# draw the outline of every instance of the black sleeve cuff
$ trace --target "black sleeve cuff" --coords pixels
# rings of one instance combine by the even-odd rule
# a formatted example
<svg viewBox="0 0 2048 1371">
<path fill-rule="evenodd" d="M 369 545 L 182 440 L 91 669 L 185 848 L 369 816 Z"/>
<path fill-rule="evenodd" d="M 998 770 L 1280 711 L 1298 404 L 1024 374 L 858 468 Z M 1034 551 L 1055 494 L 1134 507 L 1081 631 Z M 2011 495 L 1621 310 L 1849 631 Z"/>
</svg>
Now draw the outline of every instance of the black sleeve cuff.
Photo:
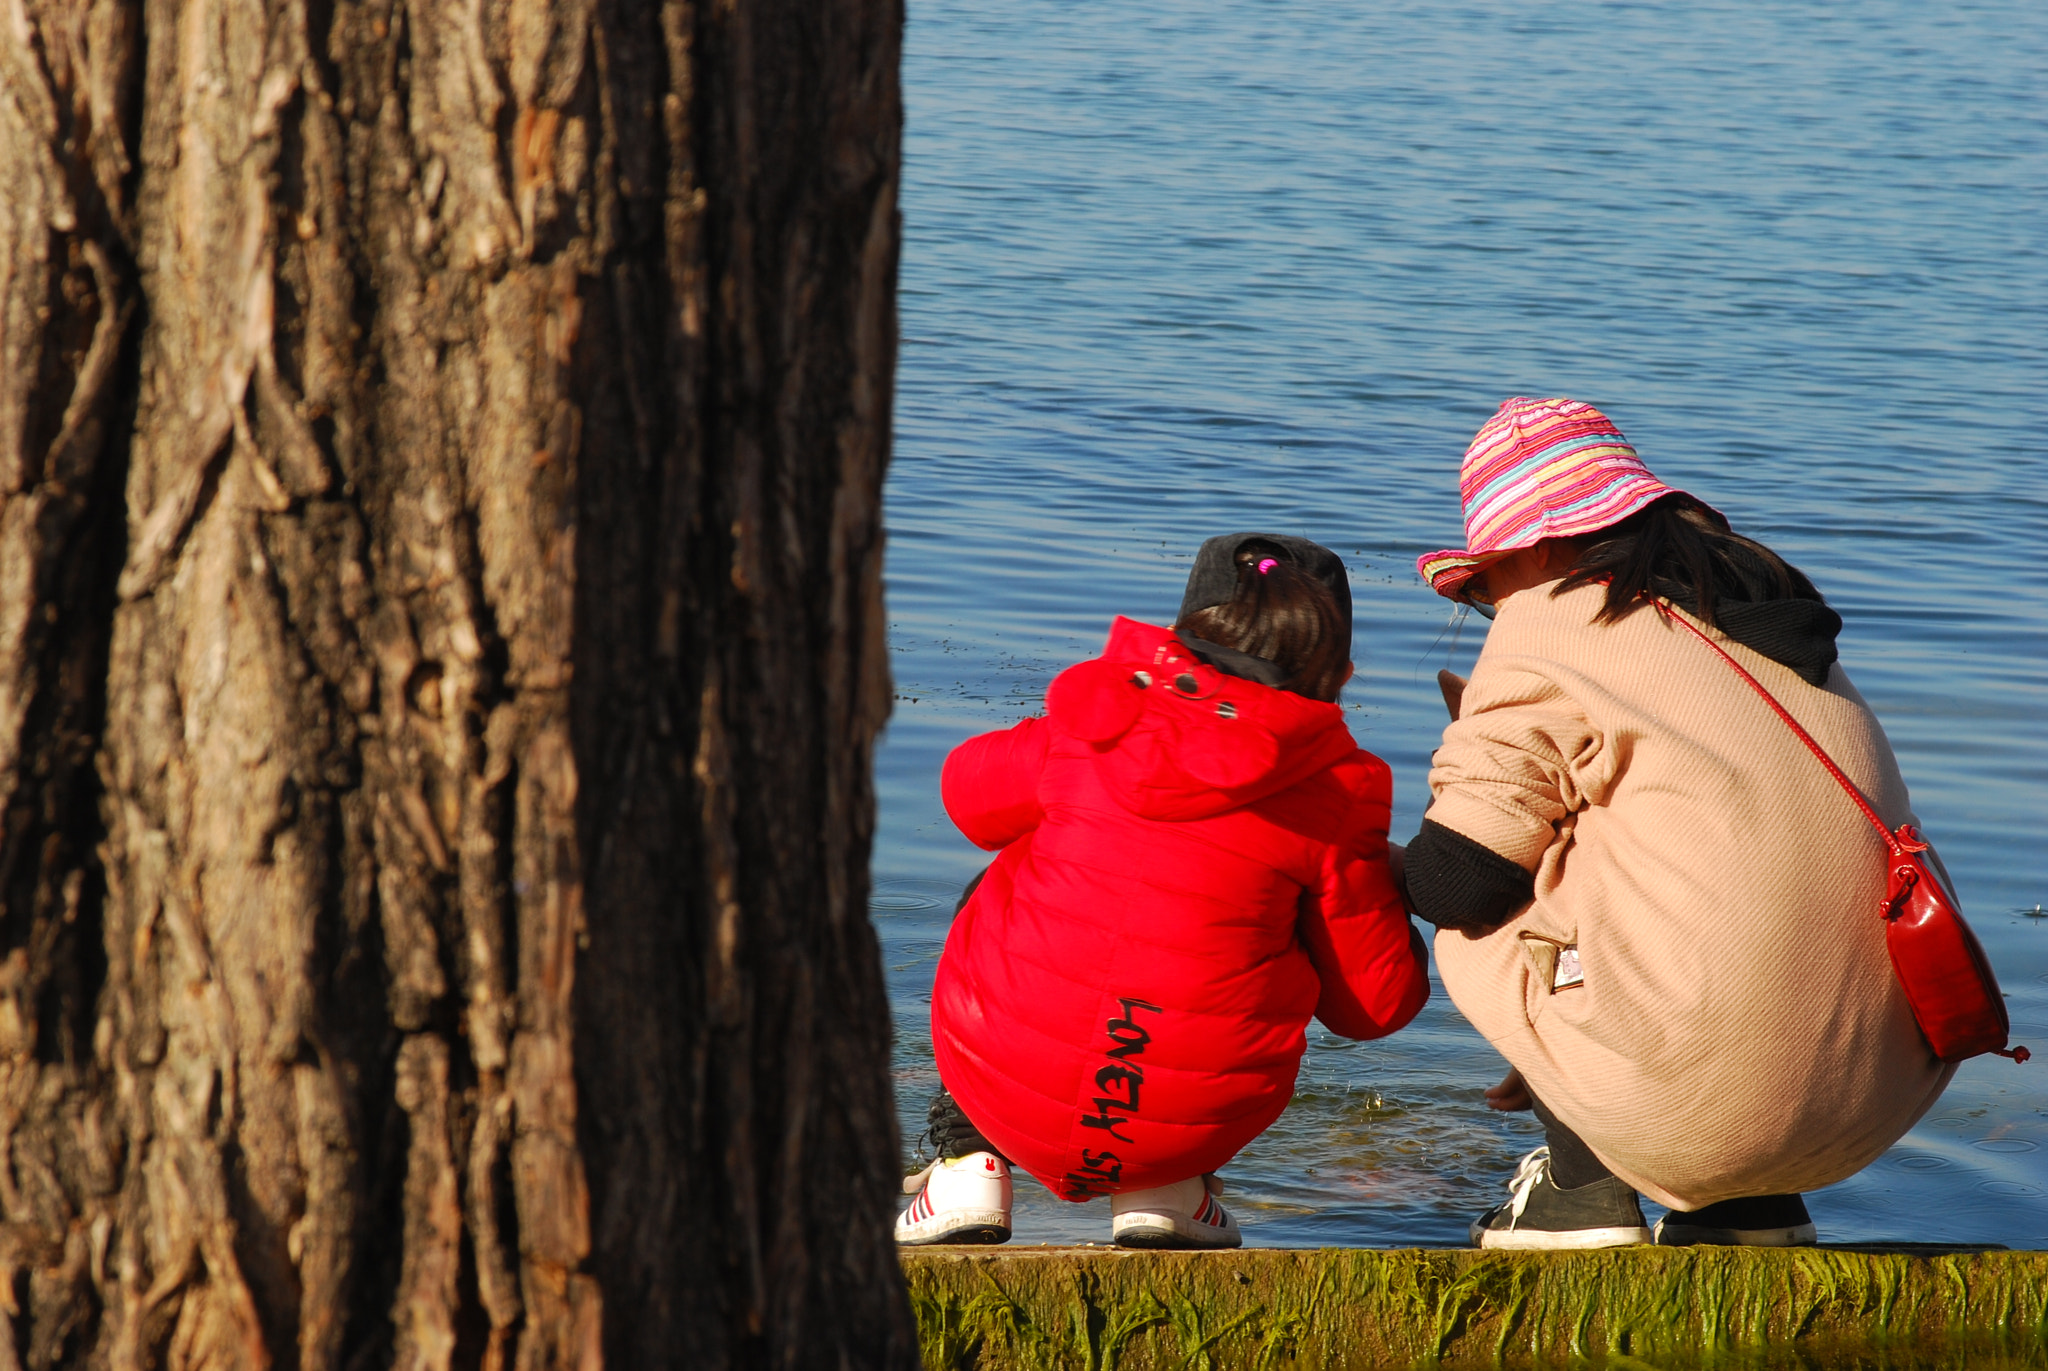
<svg viewBox="0 0 2048 1371">
<path fill-rule="evenodd" d="M 1450 829 L 1425 819 L 1417 836 L 1406 848 L 1405 873 L 1409 896 L 1418 916 L 1440 928 L 1482 933 L 1498 926 L 1533 899 L 1533 877 L 1515 862 Z"/>
</svg>

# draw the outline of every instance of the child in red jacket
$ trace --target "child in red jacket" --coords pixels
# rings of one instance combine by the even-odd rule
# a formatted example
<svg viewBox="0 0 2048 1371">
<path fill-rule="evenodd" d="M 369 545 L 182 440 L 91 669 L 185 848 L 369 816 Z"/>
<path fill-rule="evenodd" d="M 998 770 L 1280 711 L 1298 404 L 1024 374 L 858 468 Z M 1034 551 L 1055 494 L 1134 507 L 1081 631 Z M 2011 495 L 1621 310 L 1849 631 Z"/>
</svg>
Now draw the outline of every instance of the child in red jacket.
<svg viewBox="0 0 2048 1371">
<path fill-rule="evenodd" d="M 1202 544 L 1174 630 L 1117 618 L 1102 656 L 1064 671 L 1047 690 L 1045 716 L 969 740 L 948 756 L 941 785 L 948 814 L 973 842 L 1000 854 L 964 897 L 936 972 L 931 1023 L 942 1089 L 931 1112 L 939 1160 L 905 1184 L 917 1196 L 897 1222 L 900 1243 L 1003 1242 L 1010 1235 L 1011 1162 L 1071 1201 L 1111 1194 L 1115 1242 L 1138 1247 L 1237 1247 L 1242 1239 L 1211 1174 L 1278 1117 L 1291 1096 L 1311 1015 L 1347 1038 L 1380 1038 L 1410 1021 L 1428 996 L 1424 944 L 1409 924 L 1389 861 L 1389 768 L 1353 743 L 1335 699 L 1350 674 L 1350 597 L 1342 561 L 1312 541 L 1239 533 Z"/>
</svg>

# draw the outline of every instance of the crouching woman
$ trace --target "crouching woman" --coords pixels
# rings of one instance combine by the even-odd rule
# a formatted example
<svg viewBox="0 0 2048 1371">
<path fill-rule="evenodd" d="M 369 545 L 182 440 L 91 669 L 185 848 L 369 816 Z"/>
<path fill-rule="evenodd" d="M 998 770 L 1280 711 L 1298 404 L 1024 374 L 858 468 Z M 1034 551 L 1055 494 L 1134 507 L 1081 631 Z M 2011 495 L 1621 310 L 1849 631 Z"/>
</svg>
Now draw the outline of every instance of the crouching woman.
<svg viewBox="0 0 2048 1371">
<path fill-rule="evenodd" d="M 1636 1192 L 1671 1208 L 1653 1240 L 1791 1246 L 1816 1238 L 1801 1193 L 1846 1178 L 1878 1157 L 1936 1101 L 1953 1073 L 1925 1045 L 1889 963 L 1879 906 L 1886 889 L 1881 851 L 1869 824 L 1813 755 L 1736 673 L 1674 617 L 1683 616 L 1719 642 L 1798 720 L 1892 826 L 1912 821 L 1907 790 L 1883 731 L 1835 658 L 1840 619 L 1805 576 L 1698 500 L 1657 482 L 1607 418 L 1578 401 L 1513 399 L 1478 433 L 1460 474 L 1469 546 L 1420 559 L 1432 587 L 1495 618 L 1431 771 L 1432 802 L 1405 864 L 1416 911 L 1436 925 L 1439 972 L 1454 1002 L 1516 1069 L 1488 1098 L 1498 1108 L 1534 1107 L 1548 1135 L 1471 1234 L 1479 1247 L 1568 1248 L 1650 1241 Z"/>
</svg>

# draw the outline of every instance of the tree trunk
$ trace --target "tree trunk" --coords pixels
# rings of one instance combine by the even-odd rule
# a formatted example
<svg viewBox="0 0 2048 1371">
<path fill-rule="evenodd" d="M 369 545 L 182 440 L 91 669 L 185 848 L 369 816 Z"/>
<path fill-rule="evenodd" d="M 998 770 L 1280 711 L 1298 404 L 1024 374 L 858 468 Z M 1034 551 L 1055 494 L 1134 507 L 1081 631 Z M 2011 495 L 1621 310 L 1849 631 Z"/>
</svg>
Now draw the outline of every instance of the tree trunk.
<svg viewBox="0 0 2048 1371">
<path fill-rule="evenodd" d="M 909 1366 L 916 1354 L 890 1231 L 896 1162 L 886 1002 L 866 904 L 873 740 L 888 709 L 879 524 L 895 347 L 901 0 L 10 0 L 0 32 L 0 1026 L 0 1366 L 191 1367 Z"/>
</svg>

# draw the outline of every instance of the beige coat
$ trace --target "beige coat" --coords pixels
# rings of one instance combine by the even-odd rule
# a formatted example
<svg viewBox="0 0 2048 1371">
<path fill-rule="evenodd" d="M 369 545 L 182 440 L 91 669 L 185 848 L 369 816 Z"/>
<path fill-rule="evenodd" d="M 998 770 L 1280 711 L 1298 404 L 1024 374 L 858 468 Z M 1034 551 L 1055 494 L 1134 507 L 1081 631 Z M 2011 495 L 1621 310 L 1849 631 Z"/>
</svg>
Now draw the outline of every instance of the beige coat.
<svg viewBox="0 0 2048 1371">
<path fill-rule="evenodd" d="M 1615 1172 L 1657 1202 L 1686 1210 L 1738 1195 L 1809 1191 L 1849 1176 L 1875 1159 L 1933 1105 L 1954 1070 L 1933 1059 L 1893 978 L 1878 910 L 1885 882 L 1876 832 L 1788 728 L 1703 644 L 1648 610 L 1596 626 L 1604 589 L 1586 586 L 1558 598 L 1542 585 L 1505 600 L 1434 763 L 1429 817 L 1535 872 L 1535 900 L 1501 928 L 1480 937 L 1442 930 L 1434 942 L 1443 980 L 1457 1006 L 1523 1075 L 1533 1090 Z M 1822 690 L 1746 647 L 1728 649 L 1815 737 L 1891 825 L 1912 820 L 1907 791 L 1883 731 L 1838 664 Z M 1555 944 L 1578 945 L 1584 985 L 1551 991 Z"/>
</svg>

